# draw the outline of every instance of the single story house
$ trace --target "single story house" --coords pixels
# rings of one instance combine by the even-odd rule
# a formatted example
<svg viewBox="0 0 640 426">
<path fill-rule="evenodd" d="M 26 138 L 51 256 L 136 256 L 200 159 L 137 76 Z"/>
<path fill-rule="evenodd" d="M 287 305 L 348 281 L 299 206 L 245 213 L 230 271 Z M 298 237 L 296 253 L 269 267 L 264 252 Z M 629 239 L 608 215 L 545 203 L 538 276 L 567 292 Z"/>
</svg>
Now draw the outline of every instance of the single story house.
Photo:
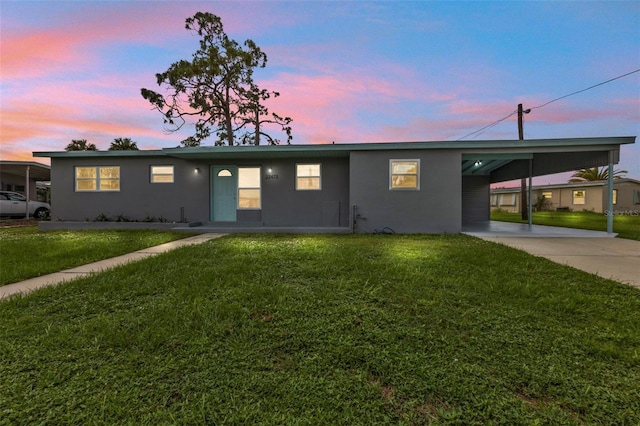
<svg viewBox="0 0 640 426">
<path fill-rule="evenodd" d="M 600 181 L 582 182 L 536 186 L 532 187 L 534 206 L 539 210 L 547 210 L 592 211 L 598 213 L 606 213 L 609 209 L 609 202 L 608 181 Z M 640 181 L 628 178 L 622 178 L 613 180 L 613 195 L 612 204 L 614 213 L 640 214 Z M 491 190 L 491 210 L 499 209 L 510 212 L 520 212 L 520 186 L 511 188 L 499 188 Z"/>
<path fill-rule="evenodd" d="M 46 165 L 35 162 L 19 161 L 10 161 L 0 160 L 0 190 L 20 193 L 31 200 L 38 200 L 38 184 L 50 181 L 50 167 Z M 38 201 L 48 201 L 45 198 Z"/>
<path fill-rule="evenodd" d="M 561 139 L 374 143 L 308 145 L 194 147 L 131 151 L 34 152 L 34 156 L 51 158 L 52 221 L 86 221 L 115 218 L 144 221 L 153 219 L 205 226 L 210 231 L 356 232 L 370 233 L 387 228 L 399 233 L 460 233 L 464 226 L 490 221 L 490 187 L 492 183 L 604 165 L 612 167 L 619 162 L 620 145 L 635 143 L 635 136 Z"/>
</svg>

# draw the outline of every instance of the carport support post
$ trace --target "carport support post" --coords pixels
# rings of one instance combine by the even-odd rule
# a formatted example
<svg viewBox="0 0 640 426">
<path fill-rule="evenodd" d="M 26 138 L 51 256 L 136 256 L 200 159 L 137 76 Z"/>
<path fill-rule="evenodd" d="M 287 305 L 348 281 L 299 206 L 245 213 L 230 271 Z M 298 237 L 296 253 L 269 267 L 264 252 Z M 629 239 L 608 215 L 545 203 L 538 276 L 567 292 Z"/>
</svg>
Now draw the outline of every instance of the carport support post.
<svg viewBox="0 0 640 426">
<path fill-rule="evenodd" d="M 613 231 L 613 183 L 614 167 L 613 163 L 614 159 L 614 151 L 609 151 L 608 172 L 608 205 L 606 214 L 607 216 L 607 233 L 612 235 Z"/>
<path fill-rule="evenodd" d="M 26 204 L 25 202 L 26 210 L 25 215 L 26 213 L 25 219 L 29 220 L 29 211 L 30 189 L 29 183 L 30 179 L 30 167 L 28 164 L 26 167 L 25 188 Z"/>
<path fill-rule="evenodd" d="M 528 188 L 528 225 L 531 229 L 532 225 L 532 181 L 533 165 L 532 167 L 533 160 L 529 158 L 529 165 Z"/>
</svg>

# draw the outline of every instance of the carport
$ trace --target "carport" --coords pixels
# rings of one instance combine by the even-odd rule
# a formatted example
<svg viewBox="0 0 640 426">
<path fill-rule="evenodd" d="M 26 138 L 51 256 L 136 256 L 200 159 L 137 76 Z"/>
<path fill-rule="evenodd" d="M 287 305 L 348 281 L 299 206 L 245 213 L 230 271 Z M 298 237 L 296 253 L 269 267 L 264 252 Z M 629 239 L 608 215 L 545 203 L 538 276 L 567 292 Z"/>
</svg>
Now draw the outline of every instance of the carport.
<svg viewBox="0 0 640 426">
<path fill-rule="evenodd" d="M 32 200 L 32 194 L 36 194 L 36 182 L 46 182 L 50 181 L 50 166 L 35 162 L 15 161 L 0 161 L 0 189 L 6 191 L 18 192 L 23 194 L 28 200 Z M 28 202 L 27 203 L 26 213 L 28 217 Z"/>
<path fill-rule="evenodd" d="M 609 175 L 608 186 L 609 211 L 613 211 L 613 168 L 620 160 L 620 143 L 632 143 L 635 138 L 625 137 L 604 138 L 552 139 L 538 141 L 530 140 L 505 142 L 502 149 L 484 147 L 480 144 L 478 150 L 462 152 L 462 175 L 470 177 L 486 176 L 491 184 L 501 182 L 523 179 L 528 178 L 528 187 L 529 229 L 532 225 L 532 178 L 552 174 L 593 167 L 608 166 Z M 608 215 L 607 220 L 607 230 L 608 234 L 613 234 L 613 215 Z"/>
</svg>

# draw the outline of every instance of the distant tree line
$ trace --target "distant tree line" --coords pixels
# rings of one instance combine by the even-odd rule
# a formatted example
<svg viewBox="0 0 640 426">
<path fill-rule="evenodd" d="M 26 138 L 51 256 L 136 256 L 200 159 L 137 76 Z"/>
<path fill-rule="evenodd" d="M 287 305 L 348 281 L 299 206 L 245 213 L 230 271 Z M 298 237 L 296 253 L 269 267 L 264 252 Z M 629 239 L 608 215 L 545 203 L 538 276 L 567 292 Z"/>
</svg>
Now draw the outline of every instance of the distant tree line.
<svg viewBox="0 0 640 426">
<path fill-rule="evenodd" d="M 116 138 L 110 143 L 109 151 L 124 151 L 139 150 L 137 143 L 133 141 L 129 138 Z M 65 151 L 97 151 L 97 148 L 95 144 L 89 142 L 85 139 L 74 139 L 65 147 Z"/>
</svg>

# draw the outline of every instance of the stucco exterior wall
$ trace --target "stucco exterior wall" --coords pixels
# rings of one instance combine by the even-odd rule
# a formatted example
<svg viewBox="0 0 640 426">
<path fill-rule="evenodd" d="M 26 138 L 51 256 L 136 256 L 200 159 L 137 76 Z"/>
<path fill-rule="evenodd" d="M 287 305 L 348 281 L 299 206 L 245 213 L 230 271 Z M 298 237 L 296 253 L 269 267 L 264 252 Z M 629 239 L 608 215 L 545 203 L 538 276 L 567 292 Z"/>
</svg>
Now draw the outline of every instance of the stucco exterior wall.
<svg viewBox="0 0 640 426">
<path fill-rule="evenodd" d="M 636 215 L 640 215 L 640 184 L 633 182 L 622 182 L 616 183 L 614 180 L 614 189 L 617 190 L 617 201 L 612 210 L 616 213 L 638 216 Z M 608 191 L 606 185 L 602 191 L 603 202 L 602 211 L 605 212 L 608 210 Z"/>
<path fill-rule="evenodd" d="M 463 176 L 462 181 L 462 224 L 472 224 L 480 222 L 486 222 L 490 221 L 490 208 L 489 204 L 490 194 L 490 176 Z"/>
<path fill-rule="evenodd" d="M 543 193 L 551 193 L 551 198 L 547 198 L 544 208 L 546 210 L 568 209 L 572 211 L 592 211 L 598 213 L 606 213 L 608 209 L 608 187 L 606 183 L 589 186 L 575 185 L 562 188 L 555 187 L 535 189 L 533 193 L 533 205 Z M 620 182 L 614 180 L 614 189 L 617 193 L 617 202 L 613 207 L 613 212 L 632 214 L 636 211 L 640 211 L 640 204 L 635 201 L 640 198 L 640 194 L 634 197 L 634 191 L 640 191 L 640 184 L 632 181 Z M 520 198 L 519 190 L 514 192 L 496 193 L 491 195 L 491 209 L 500 209 L 511 212 L 519 212 Z M 581 191 L 585 191 L 585 204 L 574 204 L 573 191 Z M 502 204 L 500 196 L 503 195 L 503 200 L 511 200 L 511 194 L 516 194 L 515 205 Z"/>
<path fill-rule="evenodd" d="M 182 218 L 180 208 L 184 208 L 184 219 L 188 221 L 204 221 L 208 220 L 209 204 L 208 190 L 209 186 L 206 165 L 178 159 L 158 156 L 152 157 L 52 158 L 51 181 L 51 220 L 79 221 L 86 220 L 94 220 L 101 214 L 113 219 L 121 215 L 131 220 L 142 220 L 146 217 L 162 218 L 171 222 L 179 222 Z M 108 192 L 75 192 L 75 170 L 76 166 L 120 166 L 120 191 Z M 174 183 L 150 183 L 150 165 L 174 165 Z M 196 173 L 196 168 L 200 168 L 200 173 Z"/>
<path fill-rule="evenodd" d="M 262 208 L 258 210 L 237 210 L 237 222 L 220 223 L 220 225 L 229 226 L 249 225 L 271 227 L 349 227 L 349 167 L 348 158 L 301 158 L 296 159 L 246 160 L 222 160 L 208 163 L 212 165 L 231 165 L 241 167 L 261 167 L 261 200 Z M 296 190 L 296 164 L 321 164 L 321 190 Z"/>
<path fill-rule="evenodd" d="M 221 224 L 227 226 L 241 225 L 277 227 L 281 226 L 292 227 L 349 227 L 349 166 L 347 158 L 252 160 L 190 161 L 172 157 L 157 157 L 53 158 L 51 178 L 52 184 L 52 220 L 76 221 L 95 220 L 101 214 L 113 220 L 120 216 L 133 220 L 142 220 L 147 217 L 162 218 L 170 222 L 188 221 L 206 223 L 210 221 L 210 208 L 211 186 L 210 168 L 214 165 L 261 167 L 261 184 L 262 208 L 258 210 L 237 210 L 237 221 Z M 75 192 L 75 170 L 76 166 L 120 166 L 120 191 L 108 192 Z M 295 189 L 295 168 L 297 163 L 321 163 L 321 190 L 299 191 Z M 150 165 L 174 165 L 174 183 L 150 183 Z"/>
<path fill-rule="evenodd" d="M 558 207 L 568 207 L 573 211 L 581 211 L 585 210 L 589 211 L 602 212 L 603 199 L 602 188 L 600 187 L 573 187 L 559 190 L 559 202 Z M 584 191 L 585 197 L 584 204 L 576 204 L 573 195 L 573 191 Z"/>
<path fill-rule="evenodd" d="M 415 150 L 389 151 L 364 151 L 352 152 L 350 164 L 351 200 L 360 216 L 356 221 L 356 233 L 370 233 L 387 227 L 392 229 L 397 233 L 460 233 L 462 228 L 461 211 L 461 195 L 462 181 L 460 152 L 440 150 L 422 151 Z M 389 190 L 389 163 L 390 159 L 420 159 L 420 190 Z"/>
</svg>

